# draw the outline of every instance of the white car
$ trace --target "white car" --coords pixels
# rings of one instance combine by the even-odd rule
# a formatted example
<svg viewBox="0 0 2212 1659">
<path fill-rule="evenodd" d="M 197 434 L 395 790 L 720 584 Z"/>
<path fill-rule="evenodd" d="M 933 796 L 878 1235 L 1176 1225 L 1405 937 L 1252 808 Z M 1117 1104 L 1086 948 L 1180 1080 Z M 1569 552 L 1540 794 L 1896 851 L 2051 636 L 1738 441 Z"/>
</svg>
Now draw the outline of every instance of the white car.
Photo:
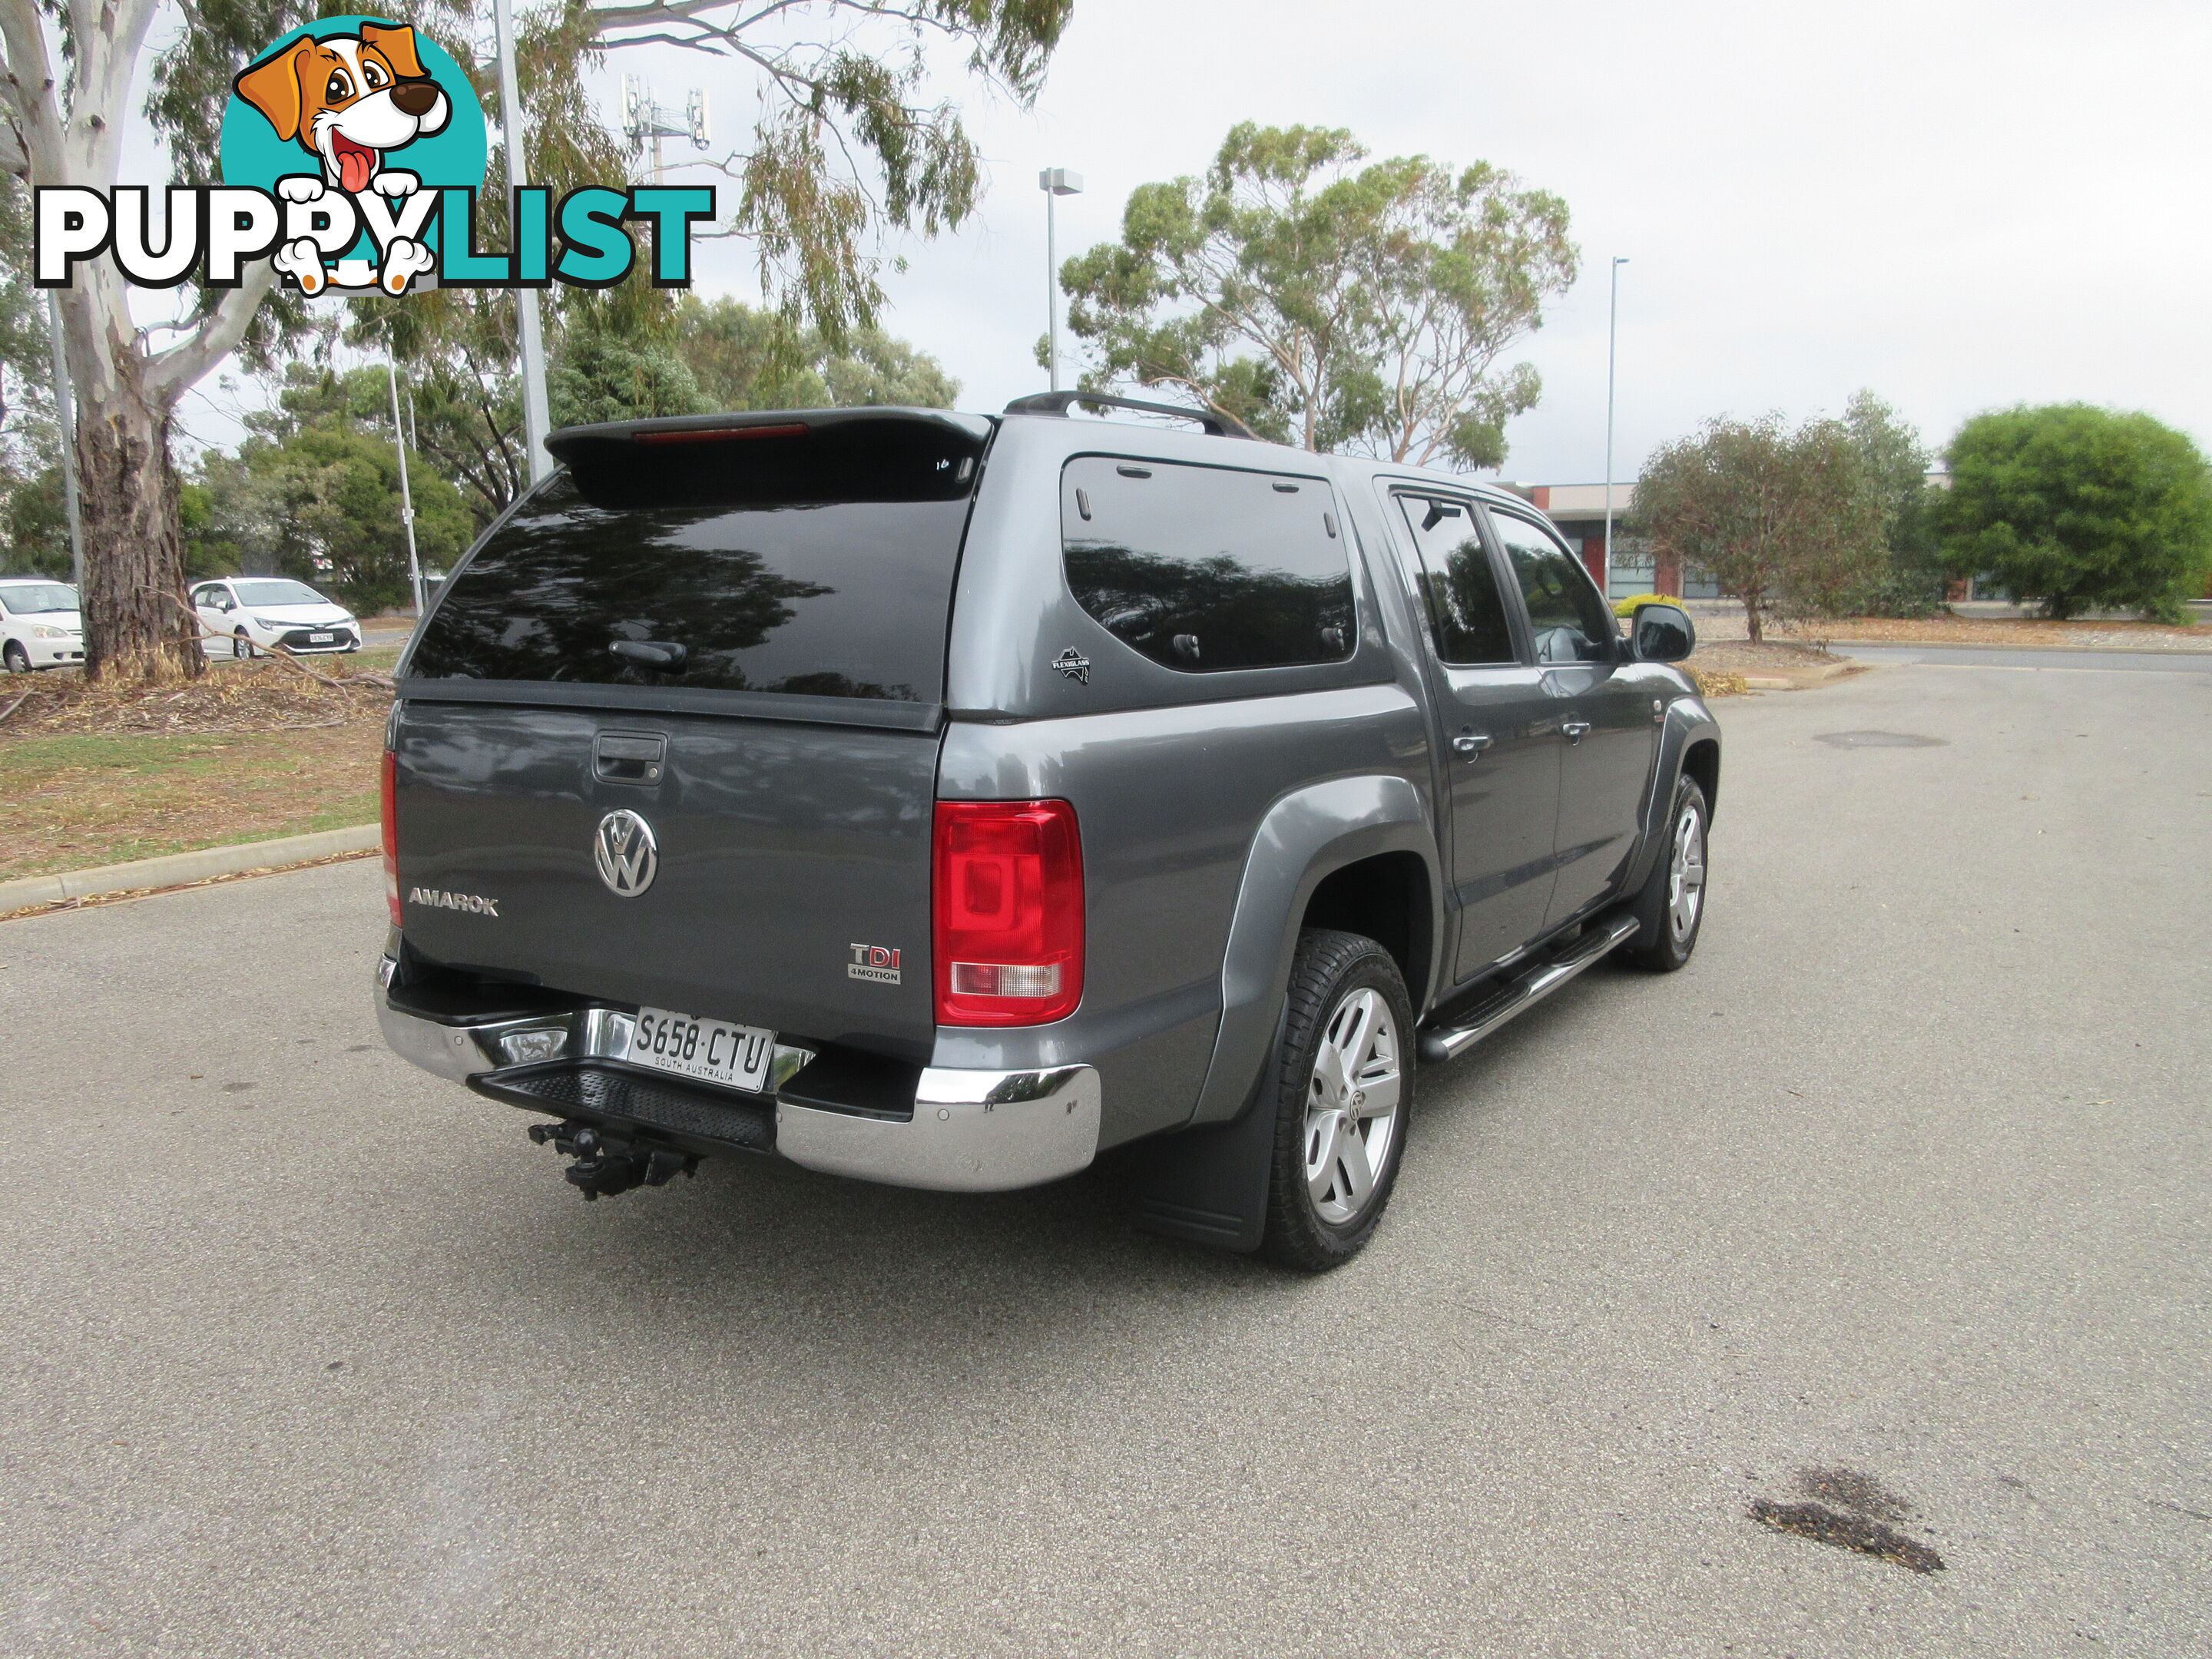
<svg viewBox="0 0 2212 1659">
<path fill-rule="evenodd" d="M 247 658 L 276 646 L 300 654 L 357 651 L 362 646 L 362 629 L 354 615 L 301 583 L 289 579 L 240 576 L 197 584 L 190 595 L 203 627 L 203 648 L 209 653 Z"/>
<path fill-rule="evenodd" d="M 0 579 L 0 658 L 9 672 L 17 673 L 82 662 L 85 653 L 78 591 L 68 584 L 45 579 Z"/>
</svg>

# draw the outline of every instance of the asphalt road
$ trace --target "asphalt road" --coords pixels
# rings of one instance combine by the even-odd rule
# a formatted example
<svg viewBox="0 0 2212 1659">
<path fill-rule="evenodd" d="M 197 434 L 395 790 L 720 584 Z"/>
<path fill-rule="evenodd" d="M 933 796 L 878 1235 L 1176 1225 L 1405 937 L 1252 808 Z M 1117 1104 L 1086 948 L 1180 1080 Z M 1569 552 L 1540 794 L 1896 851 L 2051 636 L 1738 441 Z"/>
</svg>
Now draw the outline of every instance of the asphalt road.
<svg viewBox="0 0 2212 1659">
<path fill-rule="evenodd" d="M 1310 1280 L 1133 1234 L 1099 1178 L 985 1200 L 863 1188 L 757 1162 L 587 1207 L 510 1113 L 411 1071 L 379 1049 L 368 1003 L 380 899 L 365 862 L 0 927 L 7 1126 L 0 1147 L 0 1651 L 10 1655 L 2184 1655 L 2212 1640 L 2212 1176 L 2205 1105 L 2212 951 L 2212 676 L 1892 668 L 1820 690 L 1729 702 L 1709 925 L 1692 966 L 1669 979 L 1599 971 L 1424 1085 L 1407 1174 L 1378 1243 L 1348 1270 Z M 1796 1499 L 1802 1470 L 1840 1466 L 1879 1481 L 1947 1569 L 1929 1575 L 1753 1524 L 1754 1499 Z M 1857 731 L 1938 738 L 1933 746 L 1838 746 L 1820 737 Z"/>
</svg>

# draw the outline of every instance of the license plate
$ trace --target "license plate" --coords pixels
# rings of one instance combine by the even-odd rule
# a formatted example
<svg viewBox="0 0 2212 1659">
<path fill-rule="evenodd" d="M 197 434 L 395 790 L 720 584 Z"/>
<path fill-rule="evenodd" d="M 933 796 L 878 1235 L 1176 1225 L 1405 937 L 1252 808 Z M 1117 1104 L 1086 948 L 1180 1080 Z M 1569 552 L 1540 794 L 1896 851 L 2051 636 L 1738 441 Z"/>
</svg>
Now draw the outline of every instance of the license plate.
<svg viewBox="0 0 2212 1659">
<path fill-rule="evenodd" d="M 753 1092 L 767 1091 L 775 1045 L 775 1032 L 655 1008 L 642 1008 L 636 1018 L 627 1059 L 633 1064 Z"/>
<path fill-rule="evenodd" d="M 308 635 L 309 643 L 329 643 L 334 641 L 335 634 L 328 632 L 314 632 Z"/>
</svg>

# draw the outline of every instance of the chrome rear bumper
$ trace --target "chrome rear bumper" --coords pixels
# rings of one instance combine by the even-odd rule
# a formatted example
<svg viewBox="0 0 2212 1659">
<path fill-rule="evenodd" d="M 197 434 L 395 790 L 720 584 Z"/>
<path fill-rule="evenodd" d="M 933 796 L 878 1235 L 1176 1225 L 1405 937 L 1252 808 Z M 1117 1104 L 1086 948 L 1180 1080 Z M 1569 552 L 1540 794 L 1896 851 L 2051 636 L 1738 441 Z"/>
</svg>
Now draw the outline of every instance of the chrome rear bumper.
<svg viewBox="0 0 2212 1659">
<path fill-rule="evenodd" d="M 1034 1071 L 998 1072 L 927 1067 L 921 1074 L 912 1118 L 902 1121 L 861 1116 L 779 1101 L 776 1149 L 793 1162 L 826 1172 L 892 1184 L 942 1190 L 1006 1190 L 1043 1184 L 1086 1168 L 1096 1157 L 1103 1109 L 1098 1072 L 1086 1064 Z"/>
<path fill-rule="evenodd" d="M 824 1172 L 894 1185 L 953 1191 L 1007 1190 L 1046 1183 L 1081 1170 L 1096 1158 L 1102 1115 L 1099 1074 L 1087 1064 L 1030 1071 L 988 1071 L 928 1067 L 921 1070 L 909 1117 L 890 1117 L 799 1103 L 779 1095 L 775 1102 L 775 1151 L 795 1164 Z M 627 1012 L 599 1007 L 471 1024 L 446 1024 L 394 1007 L 381 981 L 375 994 L 379 1023 L 387 1044 L 400 1058 L 437 1075 L 464 1085 L 507 1070 L 562 1061 L 626 1062 L 635 1020 Z M 771 1068 L 771 1088 L 780 1091 L 815 1055 L 809 1048 L 779 1043 Z M 665 1086 L 684 1087 L 684 1079 L 653 1073 Z"/>
</svg>

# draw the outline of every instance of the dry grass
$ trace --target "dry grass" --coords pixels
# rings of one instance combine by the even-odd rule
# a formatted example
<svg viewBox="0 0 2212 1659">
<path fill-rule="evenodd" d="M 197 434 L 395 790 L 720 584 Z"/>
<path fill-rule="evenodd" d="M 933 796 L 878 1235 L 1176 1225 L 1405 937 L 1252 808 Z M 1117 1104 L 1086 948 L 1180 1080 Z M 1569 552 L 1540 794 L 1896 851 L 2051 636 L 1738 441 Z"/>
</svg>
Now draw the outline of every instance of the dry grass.
<svg viewBox="0 0 2212 1659">
<path fill-rule="evenodd" d="M 1771 627 L 1770 633 L 1797 639 L 1856 641 L 1924 644 L 1973 644 L 2112 649 L 2212 651 L 2212 626 L 2177 626 L 2129 621 L 2051 622 L 2034 619 L 1941 615 L 1922 619 L 1846 618 Z"/>
<path fill-rule="evenodd" d="M 51 671 L 29 679 L 0 682 L 0 739 L 63 733 L 234 734 L 338 727 L 365 718 L 381 718 L 392 694 L 389 678 L 359 670 L 327 672 L 297 660 L 270 658 L 241 663 L 218 662 L 194 682 L 153 685 L 115 681 L 88 682 L 77 670 Z"/>
<path fill-rule="evenodd" d="M 1824 672 L 1841 667 L 1842 659 L 1806 644 L 1770 640 L 1755 644 L 1741 640 L 1701 641 L 1698 649 L 1682 665 L 1706 697 L 1744 695 L 1750 690 L 1747 677 L 1784 678 L 1795 684 L 1814 684 L 1824 677 Z"/>
<path fill-rule="evenodd" d="M 1697 669 L 1755 674 L 1801 672 L 1830 667 L 1843 660 L 1810 645 L 1771 639 L 1756 644 L 1745 641 L 1703 641 L 1689 660 Z"/>
<path fill-rule="evenodd" d="M 88 684 L 74 671 L 42 675 L 20 692 L 21 681 L 0 683 L 0 792 L 9 805 L 0 818 L 0 880 L 374 822 L 377 809 L 376 766 L 390 696 L 389 684 L 356 672 L 320 675 L 296 663 L 269 661 L 217 665 L 195 683 L 151 687 Z"/>
</svg>

